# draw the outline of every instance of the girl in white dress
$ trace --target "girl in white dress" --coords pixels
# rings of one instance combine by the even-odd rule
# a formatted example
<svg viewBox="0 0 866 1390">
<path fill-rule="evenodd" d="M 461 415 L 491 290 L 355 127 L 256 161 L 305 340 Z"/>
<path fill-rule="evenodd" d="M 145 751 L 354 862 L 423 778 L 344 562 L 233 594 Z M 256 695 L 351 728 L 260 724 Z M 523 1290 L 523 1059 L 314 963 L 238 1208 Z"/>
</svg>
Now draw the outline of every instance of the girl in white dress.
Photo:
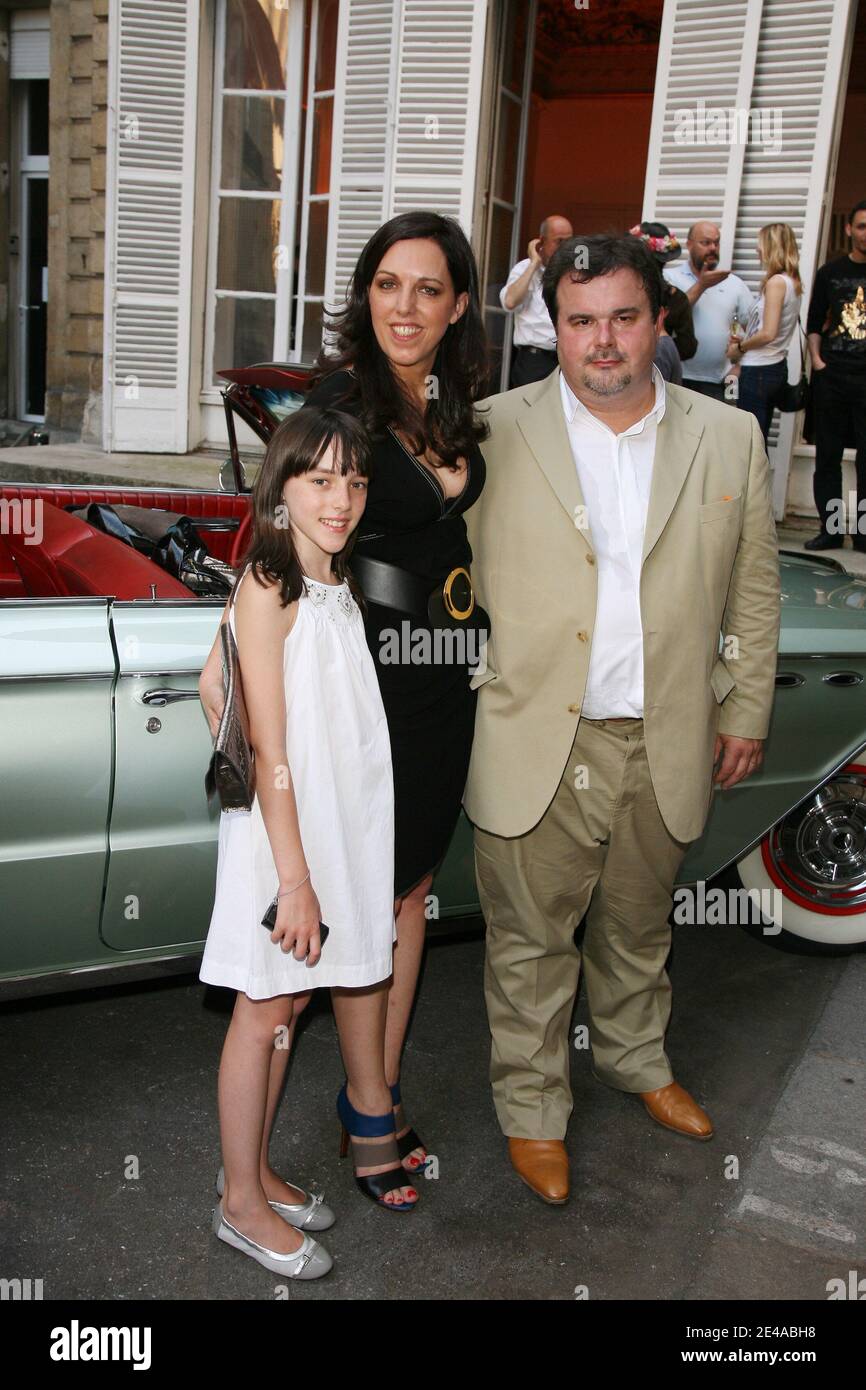
<svg viewBox="0 0 866 1390">
<path fill-rule="evenodd" d="M 304 1230 L 323 1230 L 335 1219 L 323 1202 L 282 1180 L 269 1165 L 268 1145 L 297 1018 L 316 986 L 330 986 L 347 1077 L 337 1108 L 353 1140 L 358 1186 L 381 1205 L 393 1210 L 412 1210 L 418 1193 L 406 1182 L 394 1134 L 394 1116 L 384 1071 L 384 1034 L 395 927 L 393 904 L 393 778 L 387 722 L 359 605 L 360 596 L 347 570 L 348 542 L 365 509 L 368 459 L 366 438 L 358 422 L 342 412 L 311 407 L 289 417 L 274 432 L 252 494 L 253 526 L 250 548 L 224 615 L 235 635 L 256 771 L 252 810 L 221 812 L 215 900 L 200 972 L 202 981 L 238 990 L 220 1064 L 219 1107 L 224 1166 L 216 1182 L 222 1199 L 213 1216 L 218 1237 L 286 1277 L 315 1278 L 331 1268 L 331 1256 Z M 261 921 L 276 899 L 276 924 L 271 932 Z"/>
</svg>

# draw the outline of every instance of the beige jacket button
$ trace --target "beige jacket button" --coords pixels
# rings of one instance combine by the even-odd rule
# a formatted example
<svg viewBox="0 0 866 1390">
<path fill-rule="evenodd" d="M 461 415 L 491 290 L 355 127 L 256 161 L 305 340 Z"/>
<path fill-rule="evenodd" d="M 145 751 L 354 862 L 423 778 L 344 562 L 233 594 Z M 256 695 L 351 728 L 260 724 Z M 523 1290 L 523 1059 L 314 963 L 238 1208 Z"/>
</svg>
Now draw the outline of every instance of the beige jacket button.
<svg viewBox="0 0 866 1390">
<path fill-rule="evenodd" d="M 588 634 L 585 630 L 581 630 L 576 634 L 577 638 L 583 642 L 586 642 L 588 639 Z"/>
<path fill-rule="evenodd" d="M 586 557 L 587 563 L 594 566 L 596 562 L 594 554 L 588 553 Z"/>
<path fill-rule="evenodd" d="M 580 709 L 580 704 L 570 704 L 568 707 L 568 712 L 573 713 L 579 713 Z"/>
</svg>

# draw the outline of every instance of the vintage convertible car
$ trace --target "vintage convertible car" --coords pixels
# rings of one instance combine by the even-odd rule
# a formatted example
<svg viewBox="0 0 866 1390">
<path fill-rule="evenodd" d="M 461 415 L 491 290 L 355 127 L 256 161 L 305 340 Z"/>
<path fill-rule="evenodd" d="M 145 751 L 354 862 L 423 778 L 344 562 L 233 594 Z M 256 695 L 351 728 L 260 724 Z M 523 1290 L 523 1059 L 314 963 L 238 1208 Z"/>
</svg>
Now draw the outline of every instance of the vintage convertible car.
<svg viewBox="0 0 866 1390">
<path fill-rule="evenodd" d="M 211 556 L 235 566 L 246 544 L 250 515 L 233 417 L 243 419 L 259 439 L 266 441 L 280 417 L 302 400 L 303 373 L 270 364 L 226 375 L 232 384 L 224 391 L 231 449 L 221 490 L 0 484 L 0 718 L 3 732 L 0 810 L 0 991 L 5 997 L 193 969 L 206 934 L 213 898 L 219 808 L 207 802 L 203 782 L 212 744 L 197 692 L 198 677 L 221 615 L 223 599 L 201 596 L 146 555 L 73 513 L 92 503 L 165 510 L 189 517 Z M 737 788 L 716 794 L 704 835 L 689 848 L 678 883 L 698 885 L 696 904 L 708 879 L 734 865 L 746 889 L 759 890 L 768 930 L 845 947 L 866 940 L 866 586 L 833 560 L 782 552 L 783 612 L 773 718 L 762 771 Z M 434 887 L 441 924 L 478 913 L 469 826 L 462 818 Z"/>
</svg>

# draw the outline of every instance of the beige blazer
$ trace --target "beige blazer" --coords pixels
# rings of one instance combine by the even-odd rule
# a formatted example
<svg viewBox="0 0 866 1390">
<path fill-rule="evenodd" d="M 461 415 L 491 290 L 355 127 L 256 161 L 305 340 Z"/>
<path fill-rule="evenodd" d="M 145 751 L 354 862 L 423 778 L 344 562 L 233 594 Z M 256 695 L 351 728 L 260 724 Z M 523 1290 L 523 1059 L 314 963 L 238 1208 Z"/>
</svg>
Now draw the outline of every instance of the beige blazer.
<svg viewBox="0 0 866 1390">
<path fill-rule="evenodd" d="M 767 734 L 773 699 L 780 614 L 780 581 L 767 456 L 755 416 L 667 382 L 665 414 L 659 423 L 641 569 L 640 602 L 643 626 L 645 740 L 653 787 L 664 820 L 673 837 L 686 842 L 702 834 L 712 795 L 713 751 L 716 731 L 761 740 Z M 492 617 L 486 664 L 471 681 L 479 693 L 474 741 L 464 801 L 469 819 L 490 833 L 513 838 L 536 825 L 553 799 L 573 743 L 585 688 L 596 613 L 598 569 L 560 399 L 560 368 L 548 378 L 488 399 L 491 435 L 483 445 L 488 479 L 480 499 L 466 514 L 476 595 Z"/>
</svg>

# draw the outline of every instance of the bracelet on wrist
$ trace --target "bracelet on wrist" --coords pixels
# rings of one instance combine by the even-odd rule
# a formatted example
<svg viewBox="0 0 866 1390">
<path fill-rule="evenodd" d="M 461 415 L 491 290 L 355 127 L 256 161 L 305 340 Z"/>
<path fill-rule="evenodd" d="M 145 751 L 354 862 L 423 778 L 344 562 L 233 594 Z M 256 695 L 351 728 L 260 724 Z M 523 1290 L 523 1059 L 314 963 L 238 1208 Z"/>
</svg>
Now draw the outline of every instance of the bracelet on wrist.
<svg viewBox="0 0 866 1390">
<path fill-rule="evenodd" d="M 277 898 L 285 896 L 294 892 L 310 878 L 310 871 L 308 870 L 306 875 L 296 884 L 289 888 L 278 891 Z"/>
</svg>

